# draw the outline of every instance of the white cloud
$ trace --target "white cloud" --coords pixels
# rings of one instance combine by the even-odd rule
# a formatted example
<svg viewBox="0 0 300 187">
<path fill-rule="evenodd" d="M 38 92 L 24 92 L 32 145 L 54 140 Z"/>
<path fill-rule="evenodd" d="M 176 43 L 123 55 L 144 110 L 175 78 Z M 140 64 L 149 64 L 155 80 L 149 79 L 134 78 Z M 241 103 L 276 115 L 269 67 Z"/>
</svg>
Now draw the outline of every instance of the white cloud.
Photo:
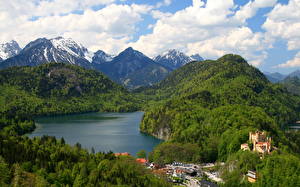
<svg viewBox="0 0 300 187">
<path fill-rule="evenodd" d="M 138 41 L 129 44 L 150 56 L 154 56 L 161 52 L 171 48 L 176 48 L 191 54 L 198 53 L 206 58 L 217 58 L 227 53 L 235 53 L 243 55 L 251 64 L 258 66 L 267 58 L 267 54 L 265 51 L 270 45 L 264 34 L 259 32 L 257 33 L 252 32 L 252 30 L 246 26 L 246 19 L 253 17 L 260 8 L 272 6 L 276 3 L 276 0 L 268 0 L 264 1 L 260 0 L 252 1 L 237 10 L 237 8 L 233 0 L 207 0 L 207 2 L 200 0 L 193 0 L 193 5 L 171 15 L 161 17 L 153 27 L 153 32 L 149 34 L 140 37 Z"/>
<path fill-rule="evenodd" d="M 254 65 L 260 65 L 267 57 L 266 49 L 271 47 L 278 37 L 287 40 L 289 49 L 299 49 L 300 43 L 300 0 L 290 0 L 288 5 L 275 5 L 278 0 L 252 0 L 243 6 L 237 6 L 233 0 L 192 0 L 192 5 L 174 13 L 163 12 L 157 7 L 169 6 L 173 0 L 162 0 L 157 4 L 153 6 L 137 4 L 126 5 L 126 0 L 122 0 L 122 4 L 116 4 L 116 0 L 36 0 L 0 0 L 0 43 L 13 39 L 17 40 L 23 46 L 30 41 L 40 37 L 52 38 L 58 36 L 69 37 L 93 50 L 102 49 L 108 52 L 116 53 L 128 46 L 132 46 L 150 56 L 154 56 L 165 50 L 176 48 L 190 54 L 198 53 L 206 58 L 217 58 L 227 53 L 237 53 L 242 55 Z M 260 8 L 271 7 L 276 6 L 268 15 L 264 27 L 266 33 L 252 31 L 247 25 L 247 20 L 255 15 Z M 131 42 L 138 29 L 137 24 L 142 21 L 145 14 L 150 15 L 157 20 L 155 24 L 148 25 L 148 29 L 153 29 L 150 34 L 141 35 L 136 42 Z M 102 8 L 97 11 L 90 9 L 95 6 Z M 81 11 L 83 14 L 75 14 L 74 11 Z"/>
<path fill-rule="evenodd" d="M 154 19 L 161 19 L 167 17 L 172 16 L 172 14 L 168 12 L 162 12 L 158 10 L 153 10 L 152 9 L 151 14 Z"/>
<path fill-rule="evenodd" d="M 256 51 L 262 51 L 266 48 L 266 44 L 264 44 L 264 35 L 260 33 L 254 33 L 247 27 L 243 27 L 239 28 L 233 29 L 228 33 L 216 36 L 210 39 L 188 44 L 188 50 L 190 54 L 200 53 L 201 54 L 205 54 L 213 58 L 217 58 L 223 55 L 230 53 L 234 53 L 239 54 L 246 58 L 250 63 L 256 66 L 261 64 L 266 57 L 266 53 L 262 52 L 256 55 Z"/>
<path fill-rule="evenodd" d="M 287 40 L 288 48 L 290 50 L 300 49 L 300 0 L 290 0 L 288 4 L 287 5 L 277 4 L 274 8 L 268 15 L 266 22 L 263 24 L 263 28 L 264 28 L 269 36 L 270 37 L 281 38 L 285 40 Z"/>
<path fill-rule="evenodd" d="M 286 62 L 287 63 L 280 64 L 277 66 L 274 67 L 288 68 L 295 67 L 300 67 L 300 52 L 298 52 L 293 59 Z"/>
<path fill-rule="evenodd" d="M 260 8 L 271 7 L 275 5 L 277 1 L 278 0 L 257 0 L 255 1 L 249 1 L 246 5 L 241 7 L 239 11 L 236 12 L 235 17 L 238 20 L 242 22 L 244 22 L 249 18 L 253 17 Z"/>
<path fill-rule="evenodd" d="M 171 5 L 172 1 L 173 0 L 163 0 L 162 2 L 158 2 L 156 5 L 156 8 L 159 8 L 163 6 L 167 6 Z"/>
<path fill-rule="evenodd" d="M 7 12 L 14 16 L 14 17 L 23 16 L 42 16 L 57 15 L 69 13 L 75 10 L 82 10 L 97 5 L 104 5 L 109 4 L 114 2 L 116 0 L 50 0 L 52 1 L 46 0 L 0 0 L 1 7 L 0 8 L 0 12 Z"/>
<path fill-rule="evenodd" d="M 281 4 L 277 4 L 274 8 L 268 15 L 266 22 L 263 24 L 263 28 L 266 30 L 266 34 L 269 38 L 273 40 L 280 39 L 287 41 L 287 50 L 299 50 L 300 48 L 300 0 L 291 0 L 285 5 Z M 300 52 L 298 52 L 294 58 L 282 64 L 280 64 L 276 67 L 286 68 L 291 67 L 300 67 Z"/>
<path fill-rule="evenodd" d="M 204 5 L 206 4 L 201 0 L 193 0 L 193 6 L 199 8 L 203 6 Z"/>
<path fill-rule="evenodd" d="M 108 52 L 115 53 L 124 47 L 128 42 L 136 31 L 136 24 L 142 20 L 142 15 L 149 13 L 152 9 L 152 7 L 144 5 L 138 5 L 134 4 L 130 5 L 122 5 L 110 4 L 97 11 L 86 8 L 82 14 L 76 14 L 56 15 L 58 14 L 44 16 L 31 22 L 29 19 L 32 15 L 26 15 L 26 14 L 18 16 L 14 19 L 11 19 L 11 12 L 4 11 L 0 11 L 0 19 L 7 20 L 0 25 L 0 41 L 7 41 L 13 39 L 17 40 L 22 46 L 35 39 L 41 37 L 45 37 L 50 38 L 60 36 L 69 37 L 93 50 L 102 49 Z M 95 4 L 90 0 L 86 0 L 79 3 L 89 6 Z M 42 6 L 38 4 L 36 8 Z M 109 1 L 101 1 L 104 2 L 111 2 Z M 10 5 L 14 5 L 11 2 Z"/>
</svg>

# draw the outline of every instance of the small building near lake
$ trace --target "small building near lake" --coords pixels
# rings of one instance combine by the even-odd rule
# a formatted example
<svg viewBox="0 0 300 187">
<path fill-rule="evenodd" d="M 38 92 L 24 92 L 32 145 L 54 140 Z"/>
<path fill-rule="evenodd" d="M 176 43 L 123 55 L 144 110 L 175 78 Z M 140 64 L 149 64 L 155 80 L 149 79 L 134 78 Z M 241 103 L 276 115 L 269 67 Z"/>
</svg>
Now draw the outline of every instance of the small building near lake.
<svg viewBox="0 0 300 187">
<path fill-rule="evenodd" d="M 256 182 L 258 177 L 256 172 L 254 171 L 248 170 L 248 172 L 246 176 L 248 177 L 248 182 L 253 183 L 255 183 Z"/>
<path fill-rule="evenodd" d="M 132 156 L 127 152 L 123 152 L 125 153 L 114 153 L 114 154 L 116 157 L 121 156 Z"/>
<path fill-rule="evenodd" d="M 144 158 L 138 158 L 135 160 L 139 163 L 143 165 L 147 165 L 148 164 L 148 160 L 147 160 Z"/>
</svg>

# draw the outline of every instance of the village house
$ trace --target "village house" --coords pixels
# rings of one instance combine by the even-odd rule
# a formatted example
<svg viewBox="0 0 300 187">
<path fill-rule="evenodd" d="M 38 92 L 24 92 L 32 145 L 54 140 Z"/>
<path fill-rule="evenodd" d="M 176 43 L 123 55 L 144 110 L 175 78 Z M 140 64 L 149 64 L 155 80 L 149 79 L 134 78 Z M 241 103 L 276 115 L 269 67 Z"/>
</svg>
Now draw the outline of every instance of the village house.
<svg viewBox="0 0 300 187">
<path fill-rule="evenodd" d="M 246 176 L 248 177 L 248 182 L 253 183 L 255 183 L 257 179 L 257 173 L 254 171 L 248 170 L 248 172 Z"/>
<path fill-rule="evenodd" d="M 148 161 L 144 158 L 137 158 L 136 161 L 141 164 L 144 165 L 148 165 Z"/>
<path fill-rule="evenodd" d="M 174 183 L 180 182 L 184 181 L 186 176 L 184 171 L 180 169 L 175 169 L 173 172 L 172 177 L 173 177 L 172 179 Z"/>
<path fill-rule="evenodd" d="M 114 153 L 114 154 L 116 157 L 121 156 L 132 156 L 127 152 L 123 152 L 125 153 Z"/>
</svg>

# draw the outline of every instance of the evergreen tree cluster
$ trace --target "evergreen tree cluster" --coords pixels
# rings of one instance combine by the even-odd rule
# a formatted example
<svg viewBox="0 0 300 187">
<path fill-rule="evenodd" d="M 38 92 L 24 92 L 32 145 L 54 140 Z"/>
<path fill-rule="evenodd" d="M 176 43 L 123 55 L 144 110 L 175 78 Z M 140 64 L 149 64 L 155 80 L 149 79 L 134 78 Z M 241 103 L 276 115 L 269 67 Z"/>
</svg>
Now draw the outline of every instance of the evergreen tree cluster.
<svg viewBox="0 0 300 187">
<path fill-rule="evenodd" d="M 92 187 L 97 186 L 101 187 L 108 186 L 134 186 L 138 187 L 147 186 L 159 187 L 170 186 L 167 182 L 156 177 L 148 170 L 138 163 L 131 157 L 121 156 L 123 157 L 115 157 L 113 153 L 90 153 L 86 150 L 82 149 L 80 143 L 74 146 L 66 145 L 63 139 L 58 140 L 54 137 L 45 136 L 38 138 L 29 139 L 28 137 L 6 135 L 2 133 L 0 135 L 0 186 L 46 186 L 90 186 Z"/>
<path fill-rule="evenodd" d="M 297 186 L 299 180 L 300 162 L 300 146 L 297 132 L 286 132 L 285 130 L 288 125 L 300 119 L 300 97 L 290 93 L 283 85 L 270 83 L 260 71 L 250 65 L 241 57 L 237 55 L 226 55 L 215 61 L 210 60 L 190 63 L 172 73 L 164 80 L 154 87 L 139 89 L 139 93 L 143 93 L 151 99 L 145 107 L 146 112 L 140 127 L 143 132 L 168 140 L 155 148 L 149 157 L 153 161 L 161 163 L 169 163 L 174 161 L 187 162 L 226 162 L 229 169 L 224 169 L 224 177 L 227 186 L 238 186 L 249 185 L 245 179 L 245 175 L 249 169 L 255 170 L 260 174 L 258 186 L 281 186 L 281 182 L 287 186 Z M 258 153 L 240 152 L 240 145 L 249 139 L 249 132 L 257 130 L 266 131 L 272 138 L 272 146 L 278 149 L 270 155 L 266 155 L 263 161 L 259 159 Z"/>
</svg>

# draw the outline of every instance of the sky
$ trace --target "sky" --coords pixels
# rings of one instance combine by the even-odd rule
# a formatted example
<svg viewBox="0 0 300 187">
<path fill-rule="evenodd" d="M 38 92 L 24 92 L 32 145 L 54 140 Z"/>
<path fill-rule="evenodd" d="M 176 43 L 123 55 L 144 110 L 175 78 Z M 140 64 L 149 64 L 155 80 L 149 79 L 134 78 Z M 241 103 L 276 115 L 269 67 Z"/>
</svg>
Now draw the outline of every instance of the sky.
<svg viewBox="0 0 300 187">
<path fill-rule="evenodd" d="M 148 56 L 153 57 L 169 49 L 177 49 L 190 55 L 199 54 L 206 59 L 216 59 L 225 54 L 234 53 L 243 56 L 249 63 L 265 72 L 278 72 L 287 74 L 300 68 L 300 0 L 8 0 L 0 0 L 0 43 L 4 43 L 14 39 L 23 47 L 29 42 L 41 37 L 52 38 L 59 36 L 70 38 L 83 45 L 92 51 L 102 50 L 111 54 L 116 54 L 130 46 Z"/>
</svg>

